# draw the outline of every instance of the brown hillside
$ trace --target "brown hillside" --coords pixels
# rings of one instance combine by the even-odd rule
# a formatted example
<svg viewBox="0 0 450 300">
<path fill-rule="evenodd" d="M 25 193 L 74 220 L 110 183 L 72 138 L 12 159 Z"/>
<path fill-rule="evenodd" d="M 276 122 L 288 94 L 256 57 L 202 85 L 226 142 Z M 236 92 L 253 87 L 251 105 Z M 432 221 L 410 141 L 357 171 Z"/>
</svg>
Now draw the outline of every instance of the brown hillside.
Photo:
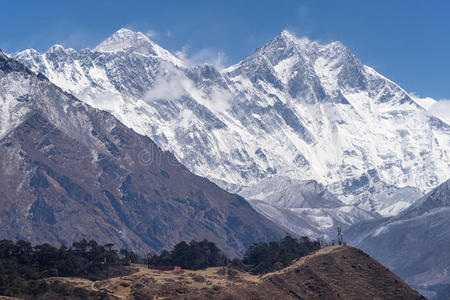
<svg viewBox="0 0 450 300">
<path fill-rule="evenodd" d="M 397 299 L 425 299 L 390 271 L 361 251 L 352 247 L 334 246 L 325 248 L 301 259 L 291 266 L 280 271 L 260 276 L 256 276 L 230 269 L 220 268 L 213 268 L 197 271 L 182 270 L 170 272 L 155 271 L 140 267 L 138 271 L 131 275 L 102 281 L 92 282 L 86 280 L 57 278 L 59 280 L 70 281 L 78 286 L 98 290 L 106 290 L 112 299 L 278 299 L 359 299 Z"/>
</svg>

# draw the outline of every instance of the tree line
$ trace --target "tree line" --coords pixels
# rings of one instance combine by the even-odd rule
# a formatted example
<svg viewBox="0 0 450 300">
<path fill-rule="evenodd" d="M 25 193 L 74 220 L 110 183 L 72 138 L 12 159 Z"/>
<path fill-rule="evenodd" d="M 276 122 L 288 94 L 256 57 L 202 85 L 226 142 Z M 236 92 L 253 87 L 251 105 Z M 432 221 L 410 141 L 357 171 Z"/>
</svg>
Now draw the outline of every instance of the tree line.
<svg viewBox="0 0 450 300">
<path fill-rule="evenodd" d="M 82 240 L 74 243 L 69 247 L 63 246 L 56 248 L 46 243 L 40 245 L 32 246 L 29 242 L 21 240 L 16 242 L 5 240 L 0 240 L 0 295 L 22 297 L 33 299 L 106 299 L 107 295 L 103 292 L 91 292 L 58 282 L 49 283 L 42 279 L 50 277 L 79 277 L 94 280 L 104 279 L 127 274 L 132 271 L 124 266 L 134 263 L 148 264 L 148 266 L 179 266 L 184 269 L 197 270 L 209 267 L 226 266 L 255 274 L 261 274 L 278 270 L 290 265 L 293 261 L 319 249 L 321 244 L 306 237 L 298 239 L 287 236 L 278 241 L 255 243 L 248 248 L 242 259 L 238 258 L 231 260 L 212 242 L 205 240 L 199 242 L 195 241 L 178 243 L 170 250 L 163 250 L 160 254 L 150 253 L 144 258 L 133 252 L 125 249 L 113 250 L 113 244 L 100 245 L 95 241 Z"/>
<path fill-rule="evenodd" d="M 286 236 L 279 241 L 265 242 L 255 243 L 248 248 L 242 259 L 236 258 L 231 260 L 213 243 L 207 240 L 199 242 L 193 241 L 189 243 L 181 242 L 174 246 L 171 251 L 163 250 L 160 255 L 154 254 L 148 255 L 147 260 L 149 266 L 179 266 L 185 269 L 190 269 L 195 270 L 209 267 L 226 266 L 230 266 L 248 272 L 255 274 L 262 274 L 278 270 L 290 265 L 293 261 L 320 249 L 320 242 L 310 240 L 307 236 L 297 239 L 290 236 Z"/>
<path fill-rule="evenodd" d="M 48 284 L 40 279 L 51 277 L 79 277 L 96 280 L 125 274 L 129 271 L 121 266 L 135 260 L 137 255 L 126 250 L 117 251 L 112 249 L 113 244 L 100 245 L 95 241 L 88 241 L 84 239 L 78 242 L 74 242 L 70 248 L 63 246 L 56 248 L 47 243 L 33 246 L 29 242 L 22 240 L 15 242 L 7 240 L 0 240 L 0 295 L 15 296 L 28 296 L 34 299 L 41 297 L 45 299 L 52 299 L 52 295 L 56 293 L 55 299 L 61 299 L 60 295 L 70 295 L 70 299 L 77 299 L 78 295 L 83 299 L 90 299 L 89 295 L 81 289 L 73 289 L 60 283 Z M 95 293 L 94 298 L 99 300 L 99 295 Z"/>
</svg>

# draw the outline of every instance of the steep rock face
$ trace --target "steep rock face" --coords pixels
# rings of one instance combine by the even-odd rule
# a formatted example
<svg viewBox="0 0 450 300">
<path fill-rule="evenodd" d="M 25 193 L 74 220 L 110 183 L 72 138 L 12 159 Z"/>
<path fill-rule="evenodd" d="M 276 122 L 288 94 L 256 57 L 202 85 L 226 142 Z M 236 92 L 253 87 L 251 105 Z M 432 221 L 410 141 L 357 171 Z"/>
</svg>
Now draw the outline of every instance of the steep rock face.
<svg viewBox="0 0 450 300">
<path fill-rule="evenodd" d="M 15 239 L 23 238 L 35 243 L 49 242 L 67 244 L 82 238 L 95 239 L 103 243 L 111 242 L 120 247 L 125 247 L 141 252 L 169 247 L 182 240 L 201 239 L 207 238 L 214 241 L 230 255 L 239 254 L 254 241 L 276 239 L 285 232 L 255 212 L 245 200 L 239 196 L 227 193 L 208 180 L 190 173 L 171 153 L 162 151 L 150 138 L 138 134 L 121 123 L 110 114 L 90 107 L 51 83 L 42 75 L 35 75 L 21 64 L 0 53 L 0 103 L 3 110 L 1 116 L 2 135 L 0 139 L 0 200 L 2 209 L 0 213 L 1 233 L 4 238 Z"/>
<path fill-rule="evenodd" d="M 36 72 L 42 72 L 53 82 L 93 106 L 110 111 L 128 126 L 150 137 L 162 148 L 170 151 L 194 173 L 207 177 L 230 190 L 251 186 L 265 178 L 281 176 L 299 180 L 316 180 L 347 204 L 388 216 L 397 213 L 421 196 L 421 191 L 427 191 L 447 179 L 449 171 L 449 125 L 434 117 L 430 116 L 399 87 L 359 61 L 348 48 L 337 42 L 324 45 L 304 39 L 299 39 L 285 31 L 240 63 L 220 71 L 211 66 L 188 67 L 141 34 L 125 30 L 121 30 L 92 50 L 52 49 L 42 54 L 28 49 L 14 56 Z M 406 194 L 408 199 L 397 205 L 399 197 Z"/>
<path fill-rule="evenodd" d="M 447 179 L 449 167 L 449 126 L 445 123 L 435 126 L 433 117 L 429 117 L 402 89 L 360 62 L 348 49 L 338 42 L 323 45 L 304 39 L 298 39 L 285 31 L 244 61 L 225 70 L 235 89 L 246 98 L 248 120 L 257 115 L 266 128 L 274 128 L 273 136 L 282 135 L 278 143 L 269 143 L 262 149 L 267 157 L 290 157 L 295 164 L 280 174 L 299 179 L 313 179 L 326 184 L 328 189 L 347 203 L 355 204 L 366 210 L 385 212 L 391 203 L 386 203 L 380 194 L 387 193 L 392 194 L 399 193 L 398 189 L 410 186 L 426 190 Z M 278 117 L 259 113 L 260 107 L 269 108 L 273 106 L 287 126 L 275 127 L 271 125 Z M 267 155 L 267 151 L 282 146 L 277 155 Z M 444 163 L 439 166 L 429 160 L 432 156 Z M 424 172 L 416 172 L 418 165 L 427 165 Z M 436 143 L 442 148 L 433 154 L 433 149 Z M 253 121 L 249 120 L 247 127 L 252 127 Z M 425 124 L 422 129 L 417 128 L 417 124 Z M 264 65 L 264 76 L 259 72 Z M 277 166 L 278 174 L 284 169 Z M 418 196 L 408 200 L 411 204 Z M 418 144 L 418 140 L 427 142 Z"/>
<path fill-rule="evenodd" d="M 448 293 L 450 289 L 450 278 L 449 274 L 450 264 L 450 213 L 450 180 L 448 180 L 417 201 L 397 216 L 374 221 L 364 222 L 352 226 L 346 233 L 346 237 L 350 243 L 364 250 L 404 279 L 413 286 L 424 291 L 429 298 L 446 299 L 444 292 Z"/>
</svg>

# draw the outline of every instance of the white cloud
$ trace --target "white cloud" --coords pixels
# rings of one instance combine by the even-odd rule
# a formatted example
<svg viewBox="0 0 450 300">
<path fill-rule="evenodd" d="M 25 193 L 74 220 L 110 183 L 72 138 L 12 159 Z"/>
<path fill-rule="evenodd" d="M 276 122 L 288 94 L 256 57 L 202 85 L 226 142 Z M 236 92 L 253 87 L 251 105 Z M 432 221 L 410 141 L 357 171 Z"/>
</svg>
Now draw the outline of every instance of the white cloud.
<svg viewBox="0 0 450 300">
<path fill-rule="evenodd" d="M 189 91 L 193 89 L 193 82 L 185 76 L 182 72 L 168 63 L 165 67 L 165 73 L 161 76 L 156 79 L 154 83 L 152 88 L 146 93 L 144 100 L 148 102 L 162 99 L 175 100 L 189 94 Z"/>
<path fill-rule="evenodd" d="M 151 39 L 156 37 L 158 36 L 158 32 L 156 30 L 150 29 L 146 31 L 144 32 L 146 33 L 144 33 L 147 37 Z"/>
<path fill-rule="evenodd" d="M 78 98 L 83 99 L 90 105 L 103 110 L 110 112 L 114 112 L 121 111 L 120 107 L 123 103 L 123 99 L 120 93 L 114 92 L 103 91 L 102 93 L 94 94 L 96 93 L 75 94 Z"/>
<path fill-rule="evenodd" d="M 181 50 L 175 52 L 175 55 L 180 59 L 186 63 L 191 66 L 196 66 L 204 64 L 209 64 L 214 65 L 217 69 L 221 70 L 224 68 L 225 58 L 226 58 L 224 52 L 210 47 L 201 49 L 195 53 L 189 54 L 190 45 L 184 45 Z"/>
<path fill-rule="evenodd" d="M 188 61 L 187 52 L 190 47 L 190 45 L 184 45 L 181 50 L 175 51 L 175 55 L 180 59 L 186 62 Z"/>
<path fill-rule="evenodd" d="M 408 94 L 413 98 L 413 100 L 428 111 L 429 114 L 439 118 L 448 124 L 450 124 L 450 99 L 444 99 L 436 100 L 432 98 L 428 97 L 421 97 L 413 92 Z"/>
<path fill-rule="evenodd" d="M 233 95 L 229 92 L 221 88 L 214 86 L 211 90 L 209 97 L 210 107 L 213 111 L 219 112 L 228 110 L 230 108 Z"/>
<path fill-rule="evenodd" d="M 439 118 L 448 124 L 450 124 L 450 100 L 443 99 L 438 101 L 434 104 L 432 105 L 428 111 L 433 115 Z"/>
<path fill-rule="evenodd" d="M 194 82 L 190 79 L 181 71 L 170 64 L 164 65 L 165 72 L 162 76 L 158 77 L 154 83 L 152 88 L 147 92 L 144 98 L 145 102 L 150 102 L 163 99 L 172 100 L 179 100 L 185 96 L 189 96 L 212 111 L 219 112 L 227 110 L 230 106 L 233 97 L 231 93 L 220 87 L 214 86 L 201 88 L 196 86 Z"/>
</svg>

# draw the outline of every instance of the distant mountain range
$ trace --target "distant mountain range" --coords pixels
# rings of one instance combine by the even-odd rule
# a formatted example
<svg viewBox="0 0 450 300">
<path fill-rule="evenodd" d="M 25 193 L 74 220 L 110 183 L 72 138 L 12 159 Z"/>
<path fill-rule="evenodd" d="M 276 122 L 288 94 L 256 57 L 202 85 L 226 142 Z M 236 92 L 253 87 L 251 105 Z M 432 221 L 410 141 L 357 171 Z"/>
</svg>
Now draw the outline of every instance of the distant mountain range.
<svg viewBox="0 0 450 300">
<path fill-rule="evenodd" d="M 120 151 L 119 157 L 113 159 L 114 165 L 129 170 L 110 180 L 112 198 L 106 197 L 111 213 L 122 218 L 114 206 L 117 201 L 127 211 L 125 227 L 132 228 L 133 240 L 140 240 L 141 225 L 154 231 L 147 234 L 157 245 L 144 241 L 144 249 L 163 247 L 171 243 L 156 233 L 164 229 L 181 230 L 182 236 L 172 235 L 170 239 L 192 237 L 202 234 L 213 241 L 213 236 L 227 234 L 220 247 L 237 254 L 252 240 L 278 236 L 286 231 L 330 240 L 334 238 L 336 225 L 344 225 L 346 240 L 365 250 L 415 286 L 432 297 L 441 295 L 447 289 L 449 261 L 441 251 L 447 253 L 449 228 L 446 216 L 446 202 L 430 202 L 426 199 L 446 199 L 450 167 L 450 126 L 446 121 L 428 113 L 422 102 L 412 97 L 396 84 L 362 63 L 350 50 L 339 42 L 324 44 L 296 37 L 286 30 L 241 62 L 220 71 L 211 65 L 190 66 L 140 33 L 122 28 L 93 49 L 74 50 L 55 45 L 44 53 L 30 49 L 11 55 L 31 70 L 42 82 L 51 82 L 62 88 L 57 92 L 73 99 L 67 92 L 81 100 L 77 105 L 114 119 L 123 132 L 120 137 L 115 136 L 109 123 L 100 123 L 96 138 L 84 121 L 70 121 L 75 117 L 63 118 L 71 106 L 58 101 L 58 124 L 46 115 L 39 114 L 33 122 L 47 120 L 67 136 L 86 146 L 79 153 L 97 152 L 114 157 L 114 146 Z M 27 104 L 41 88 L 23 89 L 20 76 L 7 78 L 8 92 L 2 98 L 5 104 L 0 107 L 0 138 L 13 138 L 18 147 L 25 147 L 25 134 L 17 136 L 31 110 Z M 240 197 L 223 192 L 209 182 L 193 175 L 182 167 L 164 166 L 148 172 L 134 165 L 140 154 L 133 145 L 142 145 L 143 135 L 156 142 L 152 148 L 169 151 L 193 173 L 207 178 L 227 190 L 245 197 L 252 207 L 282 228 L 277 227 L 259 215 Z M 149 222 L 150 208 L 146 205 L 133 207 L 124 202 L 123 197 L 152 199 L 156 189 L 160 193 L 157 211 L 164 215 L 155 223 Z M 102 171 L 95 159 L 88 177 L 72 163 L 61 174 L 73 169 L 75 178 L 92 183 L 113 170 Z M 11 200 L 24 183 L 31 184 L 32 175 L 20 175 L 10 189 L 0 192 Z M 19 210 L 3 213 L 6 224 L 15 224 L 17 214 L 29 219 L 30 200 Z M 183 210 L 184 223 L 178 224 L 170 212 Z M 175 184 L 176 196 L 165 199 L 169 184 Z M 5 174 L 20 174 L 37 166 L 33 164 Z M 191 230 L 191 222 L 200 214 L 199 229 Z M 36 212 L 46 213 L 53 204 L 43 204 Z M 97 183 L 90 190 L 100 194 L 105 188 Z M 208 205 L 195 204 L 202 203 L 204 189 L 208 190 Z M 59 158 L 66 158 L 64 147 L 60 145 Z M 129 135 L 135 137 L 122 147 L 123 139 Z M 134 186 L 127 192 L 128 174 Z M 248 213 L 251 229 L 243 225 Z M 135 213 L 144 208 L 149 210 L 145 214 Z M 44 173 L 45 167 L 37 178 L 46 178 Z M 157 181 L 157 189 L 147 183 Z M 46 135 L 41 129 L 35 136 Z M 39 218 L 52 220 L 51 215 Z M 237 226 L 228 232 L 231 223 Z M 4 157 L 4 165 L 11 160 Z M 61 145 L 73 143 L 65 140 Z"/>
<path fill-rule="evenodd" d="M 162 151 L 150 138 L 138 134 L 124 125 L 109 113 L 93 108 L 58 88 L 42 74 L 36 75 L 23 65 L 0 52 L 0 126 L 2 133 L 0 140 L 0 222 L 2 239 L 24 239 L 36 243 L 69 244 L 83 238 L 97 240 L 143 253 L 165 249 L 183 240 L 201 240 L 206 238 L 217 243 L 231 256 L 240 255 L 252 242 L 277 239 L 286 233 L 280 228 L 260 215 L 241 197 L 226 192 L 213 183 L 188 171 L 171 153 Z"/>
<path fill-rule="evenodd" d="M 13 55 L 34 72 L 44 74 L 49 80 L 92 106 L 109 111 L 130 128 L 153 139 L 162 149 L 170 151 L 194 173 L 208 178 L 232 192 L 248 191 L 263 179 L 279 177 L 295 180 L 315 180 L 348 205 L 386 216 L 394 215 L 407 207 L 426 192 L 446 180 L 449 173 L 450 126 L 438 118 L 431 116 L 404 91 L 394 83 L 363 64 L 339 41 L 324 45 L 305 39 L 299 39 L 285 31 L 244 60 L 224 70 L 218 70 L 210 65 L 191 67 L 147 38 L 144 34 L 122 28 L 93 49 L 74 50 L 55 45 L 43 54 L 31 49 Z M 286 224 L 287 228 L 294 229 L 294 224 Z"/>
</svg>

